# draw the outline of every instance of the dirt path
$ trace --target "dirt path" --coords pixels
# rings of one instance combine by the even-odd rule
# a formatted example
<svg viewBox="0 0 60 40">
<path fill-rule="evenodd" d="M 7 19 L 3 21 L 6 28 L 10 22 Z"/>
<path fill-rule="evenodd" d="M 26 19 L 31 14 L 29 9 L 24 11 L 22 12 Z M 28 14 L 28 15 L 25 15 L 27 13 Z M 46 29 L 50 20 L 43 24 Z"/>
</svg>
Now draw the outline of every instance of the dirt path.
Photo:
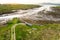
<svg viewBox="0 0 60 40">
<path fill-rule="evenodd" d="M 13 25 L 11 28 L 11 40 L 16 40 L 16 35 L 15 30 L 16 26 L 20 24 L 24 24 L 25 26 L 25 23 L 20 23 Z"/>
<path fill-rule="evenodd" d="M 11 40 L 16 40 L 15 28 L 16 26 L 20 24 L 20 23 L 16 24 L 11 27 Z"/>
</svg>

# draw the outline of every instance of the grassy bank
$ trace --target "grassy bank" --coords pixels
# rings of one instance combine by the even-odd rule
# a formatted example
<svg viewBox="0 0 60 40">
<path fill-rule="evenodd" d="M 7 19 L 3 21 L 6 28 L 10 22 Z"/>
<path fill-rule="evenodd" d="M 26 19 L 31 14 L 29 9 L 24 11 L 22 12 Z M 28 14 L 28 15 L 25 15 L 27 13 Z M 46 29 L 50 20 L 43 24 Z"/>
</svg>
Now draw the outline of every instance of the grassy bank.
<svg viewBox="0 0 60 40">
<path fill-rule="evenodd" d="M 14 11 L 11 10 L 19 10 L 20 9 L 25 10 L 34 8 L 39 7 L 41 6 L 37 5 L 29 5 L 25 4 L 27 5 L 23 4 L 0 4 L 0 14 L 10 13 Z"/>
<path fill-rule="evenodd" d="M 11 27 L 16 24 L 20 23 L 22 24 L 17 25 L 15 29 L 17 30 L 15 30 L 16 36 L 16 40 L 60 40 L 60 24 L 54 24 L 56 23 L 52 24 L 48 24 L 38 25 L 32 24 L 34 25 L 30 26 L 27 24 L 27 25 L 23 23 L 21 23 L 21 21 L 19 19 L 15 18 L 12 20 L 7 22 L 6 25 L 4 25 L 0 26 L 0 40 L 11 40 Z"/>
<path fill-rule="evenodd" d="M 45 24 L 40 26 L 36 25 L 28 26 L 23 24 L 19 24 L 21 25 L 16 26 L 16 40 L 60 40 L 60 30 L 59 32 L 60 28 L 60 24 Z"/>
<path fill-rule="evenodd" d="M 11 27 L 15 24 L 21 21 L 18 20 L 20 19 L 14 18 L 13 20 L 9 20 L 6 24 L 0 24 L 0 40 L 11 40 Z"/>
<path fill-rule="evenodd" d="M 53 10 L 59 12 L 60 12 L 60 6 L 59 6 L 52 7 Z"/>
<path fill-rule="evenodd" d="M 56 7 L 52 7 L 55 8 L 60 8 L 60 6 L 54 6 Z"/>
</svg>

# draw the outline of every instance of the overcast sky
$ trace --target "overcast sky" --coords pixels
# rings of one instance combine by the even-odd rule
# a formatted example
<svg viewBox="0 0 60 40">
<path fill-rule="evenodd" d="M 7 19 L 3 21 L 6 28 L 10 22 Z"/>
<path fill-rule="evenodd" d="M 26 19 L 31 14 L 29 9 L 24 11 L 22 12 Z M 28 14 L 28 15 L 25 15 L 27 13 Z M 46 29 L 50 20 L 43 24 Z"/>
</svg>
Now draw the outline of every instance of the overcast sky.
<svg viewBox="0 0 60 40">
<path fill-rule="evenodd" d="M 1 4 L 6 3 L 17 3 L 28 4 L 35 4 L 47 2 L 56 3 L 60 3 L 60 0 L 0 0 L 0 3 L 3 3 Z"/>
</svg>

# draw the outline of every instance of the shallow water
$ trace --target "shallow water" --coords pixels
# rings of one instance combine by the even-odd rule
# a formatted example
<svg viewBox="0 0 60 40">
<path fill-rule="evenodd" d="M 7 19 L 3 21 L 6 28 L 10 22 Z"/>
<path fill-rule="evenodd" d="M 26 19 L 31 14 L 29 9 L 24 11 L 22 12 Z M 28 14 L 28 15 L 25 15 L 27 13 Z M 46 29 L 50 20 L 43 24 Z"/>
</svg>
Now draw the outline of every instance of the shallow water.
<svg viewBox="0 0 60 40">
<path fill-rule="evenodd" d="M 13 19 L 15 17 L 22 18 L 20 17 L 28 16 L 36 14 L 41 11 L 45 10 L 46 11 L 52 11 L 50 7 L 55 6 L 53 5 L 44 5 L 44 6 L 37 8 L 25 10 L 19 10 L 16 12 L 9 14 L 4 14 L 0 16 L 0 20 L 6 20 L 4 21 L 11 19 Z"/>
</svg>

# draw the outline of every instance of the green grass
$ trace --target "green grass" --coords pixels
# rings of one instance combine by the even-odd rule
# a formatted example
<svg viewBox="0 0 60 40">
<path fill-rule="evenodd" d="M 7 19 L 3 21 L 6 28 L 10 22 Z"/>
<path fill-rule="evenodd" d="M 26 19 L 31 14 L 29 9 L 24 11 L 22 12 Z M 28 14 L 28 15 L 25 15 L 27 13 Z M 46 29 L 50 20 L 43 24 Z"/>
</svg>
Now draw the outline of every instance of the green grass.
<svg viewBox="0 0 60 40">
<path fill-rule="evenodd" d="M 32 26 L 27 25 L 23 23 L 22 24 L 21 22 L 19 19 L 15 18 L 13 20 L 9 20 L 5 26 L 4 25 L 0 26 L 0 40 L 11 40 L 11 27 L 17 23 L 21 23 L 21 24 L 17 25 L 15 29 L 17 30 L 15 30 L 16 34 L 16 40 L 60 40 L 60 24 L 54 24 L 56 23 L 52 24 L 48 24 L 38 25 L 33 24 Z"/>
<path fill-rule="evenodd" d="M 10 36 L 11 32 L 10 34 L 11 30 L 10 29 L 12 25 L 13 24 L 9 25 L 3 26 L 4 25 L 0 26 L 0 40 L 10 40 L 11 34 Z"/>
<path fill-rule="evenodd" d="M 55 11 L 60 12 L 60 6 L 54 6 L 56 7 L 50 7 Z"/>
<path fill-rule="evenodd" d="M 13 20 L 9 20 L 5 25 L 0 25 L 0 40 L 11 40 L 11 27 L 15 24 L 20 22 L 19 19 L 15 18 Z"/>
<path fill-rule="evenodd" d="M 16 27 L 16 40 L 60 40 L 60 24 L 45 24 L 40 26 L 36 25 L 29 26 L 25 25 L 21 25 L 21 24 L 17 26 Z"/>
<path fill-rule="evenodd" d="M 30 9 L 38 7 L 41 7 L 38 5 L 29 5 L 25 4 L 27 5 L 23 4 L 0 4 L 0 14 L 10 13 L 14 11 L 11 10 L 18 10 L 22 9 L 23 10 Z"/>
<path fill-rule="evenodd" d="M 55 8 L 60 8 L 60 6 L 54 6 L 56 7 L 52 7 Z"/>
</svg>

